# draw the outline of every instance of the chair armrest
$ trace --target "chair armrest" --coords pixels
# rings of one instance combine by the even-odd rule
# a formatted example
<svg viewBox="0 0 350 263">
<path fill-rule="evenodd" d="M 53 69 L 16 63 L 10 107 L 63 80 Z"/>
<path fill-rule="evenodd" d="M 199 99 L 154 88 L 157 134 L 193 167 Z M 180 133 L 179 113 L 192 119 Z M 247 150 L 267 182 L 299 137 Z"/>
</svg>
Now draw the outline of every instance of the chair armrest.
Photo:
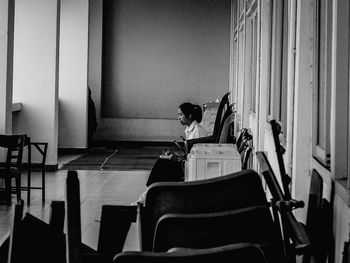
<svg viewBox="0 0 350 263">
<path fill-rule="evenodd" d="M 199 143 L 215 143 L 215 138 L 214 138 L 211 136 L 206 136 L 208 137 L 203 137 L 194 139 L 186 140 L 184 143 L 186 156 L 189 153 L 194 144 Z"/>
<path fill-rule="evenodd" d="M 294 244 L 295 250 L 298 255 L 300 255 L 304 253 L 306 249 L 308 249 L 310 245 L 310 240 L 308 235 L 304 224 L 296 220 L 296 219 L 292 213 L 293 212 L 287 212 L 286 217 L 290 226 L 291 236 L 292 241 Z"/>
</svg>

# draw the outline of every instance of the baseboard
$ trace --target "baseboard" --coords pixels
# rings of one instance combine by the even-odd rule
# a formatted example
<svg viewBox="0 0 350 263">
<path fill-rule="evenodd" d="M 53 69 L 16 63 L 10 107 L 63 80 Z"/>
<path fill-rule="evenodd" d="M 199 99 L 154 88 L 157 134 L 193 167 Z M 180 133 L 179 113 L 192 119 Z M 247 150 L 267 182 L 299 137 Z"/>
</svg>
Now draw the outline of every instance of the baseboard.
<svg viewBox="0 0 350 263">
<path fill-rule="evenodd" d="M 114 148 L 120 146 L 146 146 L 165 147 L 170 147 L 174 146 L 174 142 L 172 141 L 96 141 L 93 143 L 93 147 L 101 147 Z"/>
<path fill-rule="evenodd" d="M 45 165 L 46 172 L 47 171 L 57 171 L 58 169 L 58 164 L 54 164 L 56 165 Z"/>
<path fill-rule="evenodd" d="M 45 165 L 45 171 L 57 171 L 58 169 L 58 164 L 54 164 L 56 165 Z M 22 166 L 23 170 L 27 170 L 28 168 L 28 163 L 23 163 Z M 32 170 L 35 171 L 39 169 L 34 169 L 36 170 Z"/>
<path fill-rule="evenodd" d="M 58 148 L 58 154 L 83 154 L 88 152 L 88 149 L 86 148 Z"/>
</svg>

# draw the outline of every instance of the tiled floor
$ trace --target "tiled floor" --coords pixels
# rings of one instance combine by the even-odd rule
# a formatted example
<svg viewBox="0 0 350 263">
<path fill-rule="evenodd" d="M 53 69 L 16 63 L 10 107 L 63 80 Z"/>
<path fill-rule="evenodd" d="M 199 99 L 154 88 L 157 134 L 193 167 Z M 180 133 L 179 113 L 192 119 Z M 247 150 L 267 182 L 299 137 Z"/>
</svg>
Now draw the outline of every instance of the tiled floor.
<svg viewBox="0 0 350 263">
<path fill-rule="evenodd" d="M 147 171 L 85 171 L 79 170 L 78 172 L 80 183 L 81 209 L 82 229 L 82 242 L 95 249 L 97 248 L 97 243 L 101 210 L 102 205 L 106 204 L 117 205 L 127 205 L 136 200 L 145 189 L 145 185 L 149 172 Z M 48 223 L 50 212 L 50 205 L 52 200 L 65 200 L 65 182 L 67 171 L 59 170 L 60 171 L 46 173 L 46 200 L 42 204 L 41 195 L 41 190 L 31 190 L 31 202 L 29 206 L 25 203 L 25 210 L 26 211 Z M 12 207 L 0 203 L 0 241 L 9 232 L 12 220 Z M 123 250 L 138 250 L 139 245 L 138 240 L 137 227 L 132 225 Z M 39 184 L 41 181 L 39 172 L 32 172 L 32 185 Z M 68 161 L 77 156 L 64 156 L 60 159 L 60 163 Z M 22 192 L 22 199 L 26 201 L 26 192 Z M 23 179 L 26 183 L 25 173 Z M 15 195 L 12 200 L 15 202 Z"/>
</svg>

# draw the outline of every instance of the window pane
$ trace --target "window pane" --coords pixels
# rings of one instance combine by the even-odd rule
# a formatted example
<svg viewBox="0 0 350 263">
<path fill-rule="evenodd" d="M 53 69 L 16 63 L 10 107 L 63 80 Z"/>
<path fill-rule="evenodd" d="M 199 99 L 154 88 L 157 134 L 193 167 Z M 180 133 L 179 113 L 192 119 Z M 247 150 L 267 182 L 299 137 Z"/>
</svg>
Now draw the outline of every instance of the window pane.
<svg viewBox="0 0 350 263">
<path fill-rule="evenodd" d="M 256 84 L 257 64 L 257 29 L 258 31 L 257 24 L 257 17 L 256 14 L 252 20 L 251 19 L 252 27 L 252 41 L 251 62 L 252 69 L 251 72 L 251 111 L 255 113 L 256 111 Z"/>
<path fill-rule="evenodd" d="M 283 3 L 283 19 L 282 17 L 283 24 L 282 31 L 283 29 L 282 36 L 282 41 L 283 39 L 282 48 L 282 70 L 280 98 L 279 113 L 278 117 L 282 124 L 282 131 L 285 135 L 286 134 L 287 126 L 286 127 L 287 121 L 287 100 L 288 78 L 287 79 L 288 72 L 288 37 L 289 27 L 288 23 L 289 19 L 288 6 L 288 0 L 284 0 Z"/>
<path fill-rule="evenodd" d="M 326 38 L 326 28 L 327 30 L 326 23 L 325 0 L 320 0 L 319 10 L 318 15 L 319 13 L 319 26 L 318 31 L 319 35 L 319 39 L 318 44 L 319 42 L 318 57 L 319 64 L 318 71 L 318 76 L 317 99 L 317 125 L 318 129 L 317 138 L 317 145 L 325 150 L 325 145 L 326 125 L 325 121 L 326 121 L 326 78 L 327 74 L 326 63 L 326 57 L 327 53 L 326 46 L 327 39 Z"/>
</svg>

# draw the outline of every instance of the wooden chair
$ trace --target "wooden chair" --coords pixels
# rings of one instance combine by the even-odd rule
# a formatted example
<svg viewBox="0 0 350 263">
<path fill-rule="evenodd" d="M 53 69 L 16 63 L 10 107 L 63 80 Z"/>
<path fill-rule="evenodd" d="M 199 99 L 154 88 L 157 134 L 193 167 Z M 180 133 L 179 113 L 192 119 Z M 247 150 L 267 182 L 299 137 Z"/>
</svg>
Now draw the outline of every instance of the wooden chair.
<svg viewBox="0 0 350 263">
<path fill-rule="evenodd" d="M 242 128 L 239 133 L 234 137 L 238 138 L 235 140 L 235 143 L 237 147 L 238 152 L 241 153 L 249 146 L 251 147 L 251 143 L 253 138 L 251 134 L 250 134 L 248 129 L 246 128 Z"/>
<path fill-rule="evenodd" d="M 218 135 L 214 137 L 213 136 L 197 138 L 195 139 L 185 140 L 184 142 L 185 154 L 187 155 L 190 151 L 194 144 L 199 143 L 213 143 L 226 142 L 228 141 L 229 131 L 228 133 L 230 126 L 229 126 L 233 121 L 235 116 L 235 112 L 233 110 L 233 105 L 230 105 L 226 110 L 221 120 L 218 130 Z M 226 122 L 227 118 L 229 120 Z"/>
<path fill-rule="evenodd" d="M 87 251 L 81 248 L 80 204 L 79 181 L 76 171 L 69 171 L 67 177 L 67 213 L 68 257 L 70 263 L 81 262 L 85 263 L 106 262 L 111 262 L 112 258 L 116 255 L 114 262 L 138 262 L 149 262 L 173 262 L 204 259 L 204 263 L 213 251 L 215 254 L 216 248 L 190 251 L 185 251 L 181 250 L 173 253 L 161 253 L 133 252 L 120 252 L 128 230 L 130 226 L 130 221 L 134 221 L 135 207 L 125 206 L 120 206 L 121 209 L 119 214 L 110 210 L 110 216 L 115 217 L 106 224 L 106 220 L 101 217 L 101 222 L 98 251 L 91 250 Z M 249 204 L 267 205 L 259 177 L 255 177 L 257 173 L 244 171 L 236 178 L 232 180 L 230 190 L 226 189 L 225 194 L 216 195 L 216 200 L 199 205 L 198 211 L 207 211 L 208 209 L 218 211 L 226 210 L 227 207 L 244 207 Z M 208 198 L 214 199 L 213 195 L 216 190 L 222 190 L 230 184 L 230 180 L 226 180 L 226 183 L 220 182 L 224 177 L 207 180 L 210 185 L 201 190 L 208 194 Z M 248 259 L 253 255 L 252 262 L 265 262 L 265 255 L 259 247 L 259 255 L 247 252 L 242 253 L 238 251 L 239 256 L 232 252 L 231 260 L 236 258 L 238 263 Z M 151 186 L 150 189 L 154 188 L 157 190 L 150 190 L 150 197 L 145 202 L 151 204 L 152 199 L 158 195 L 152 192 L 158 192 L 157 189 L 164 193 L 165 192 L 158 187 L 166 183 L 159 183 Z M 238 190 L 231 186 L 235 184 L 237 188 L 244 185 L 249 185 L 252 190 L 250 194 Z M 201 191 L 195 190 L 195 186 L 188 189 L 195 197 L 200 198 L 197 194 Z M 236 244 L 231 246 L 236 248 L 248 246 Z M 108 234 L 101 238 L 101 232 L 111 232 Z M 227 199 L 227 195 L 236 197 L 229 199 L 225 202 L 221 202 Z M 190 209 L 188 212 L 193 211 L 191 204 L 185 206 Z M 108 241 L 108 245 L 104 247 L 102 240 Z M 198 184 L 199 181 L 188 183 L 193 185 Z M 182 206 L 184 202 L 180 202 L 179 205 Z M 182 207 L 179 211 L 184 211 Z M 122 229 L 119 233 L 117 229 Z M 180 193 L 186 193 L 186 190 Z M 247 245 L 256 247 L 256 245 Z M 222 247 L 217 249 L 221 251 Z M 222 259 L 219 256 L 217 260 Z M 208 200 L 200 200 L 205 202 Z M 114 208 L 113 206 L 108 208 Z"/>
<path fill-rule="evenodd" d="M 12 183 L 11 182 L 14 177 L 15 181 L 15 190 L 18 202 L 21 202 L 21 181 L 22 163 L 23 149 L 24 145 L 25 135 L 0 135 L 0 148 L 4 148 L 6 151 L 6 161 L 1 163 L 0 164 L 0 178 L 4 179 L 5 183 L 5 187 L 6 199 L 7 204 L 11 204 Z"/>
<path fill-rule="evenodd" d="M 227 108 L 229 108 L 230 103 L 229 102 L 229 98 L 230 92 L 227 92 L 222 98 L 219 104 L 218 110 L 216 115 L 214 124 L 213 133 L 211 137 L 215 140 L 217 140 L 220 135 L 219 129 L 222 121 L 223 116 Z"/>
<path fill-rule="evenodd" d="M 242 170 L 248 169 L 248 166 L 252 151 L 253 150 L 252 147 L 248 146 L 241 152 L 240 152 L 242 164 Z"/>
<path fill-rule="evenodd" d="M 237 209 L 257 205 L 267 205 L 265 194 L 260 177 L 255 171 L 249 170 L 246 170 L 224 176 L 208 179 L 189 182 L 165 182 L 152 184 L 149 188 L 146 195 L 145 204 L 138 206 L 138 217 L 141 251 L 152 251 L 152 247 L 154 239 L 154 234 L 157 222 L 163 215 L 171 213 L 183 213 L 187 214 L 200 213 L 218 212 Z"/>
<path fill-rule="evenodd" d="M 195 262 L 210 263 L 214 262 L 227 263 L 231 262 L 240 263 L 252 262 L 257 263 L 263 263 L 267 262 L 264 254 L 261 248 L 257 245 L 246 243 L 241 243 L 239 244 L 232 244 L 224 246 L 202 249 L 179 249 L 174 252 L 169 253 L 165 252 L 158 253 L 154 252 L 123 252 L 117 255 L 114 259 L 113 263 L 191 263 Z"/>
<path fill-rule="evenodd" d="M 267 206 L 251 206 L 244 208 L 214 213 L 188 214 L 180 214 L 176 213 L 164 215 L 158 220 L 154 236 L 153 251 L 158 252 L 167 251 L 174 247 L 207 248 L 237 243 L 246 242 L 256 244 L 260 246 L 269 262 L 281 263 L 283 259 L 283 249 L 281 237 L 273 221 L 270 210 Z"/>
<path fill-rule="evenodd" d="M 44 142 L 33 142 L 30 137 L 26 136 L 25 141 L 25 147 L 26 145 L 28 150 L 27 171 L 27 187 L 23 187 L 21 188 L 27 191 L 27 203 L 30 204 L 31 192 L 32 189 L 38 189 L 42 191 L 42 201 L 44 204 L 45 200 L 45 177 L 46 167 L 45 169 L 47 151 L 48 147 L 48 143 Z M 33 170 L 37 170 L 41 171 L 41 186 L 32 186 L 31 183 L 31 173 Z M 32 155 L 35 154 L 38 156 L 39 161 L 35 162 L 32 161 Z"/>
<path fill-rule="evenodd" d="M 329 202 L 323 198 L 323 180 L 319 173 L 315 170 L 312 170 L 309 191 L 309 197 L 307 209 L 306 228 L 308 234 L 310 238 L 310 250 L 307 250 L 303 256 L 303 263 L 308 263 L 312 262 L 319 263 L 323 263 L 327 262 L 327 256 L 329 252 L 331 239 L 332 239 L 332 216 Z"/>
<path fill-rule="evenodd" d="M 184 141 L 184 151 L 186 155 L 188 154 L 194 144 L 203 142 L 204 143 L 216 143 L 219 141 L 223 123 L 225 119 L 229 114 L 228 110 L 232 112 L 232 108 L 229 103 L 229 96 L 230 92 L 227 92 L 222 98 L 219 105 L 217 113 L 215 119 L 213 131 L 212 135 L 205 137 L 195 139 L 187 140 Z"/>
<path fill-rule="evenodd" d="M 230 110 L 225 113 L 229 115 L 224 117 L 224 119 L 225 119 L 222 125 L 220 136 L 218 142 L 219 143 L 225 143 L 232 142 L 232 139 L 230 138 L 231 132 L 235 119 L 236 114 Z"/>
<path fill-rule="evenodd" d="M 80 262 L 88 263 L 93 262 L 103 263 L 106 262 L 112 262 L 113 257 L 117 254 L 121 252 L 129 229 L 132 222 L 136 220 L 136 206 L 102 206 L 101 220 L 97 251 L 91 248 L 82 243 L 81 236 L 81 224 L 80 201 L 80 188 L 78 175 L 76 171 L 68 171 L 67 175 L 66 184 L 67 219 L 67 235 L 68 259 L 69 263 Z"/>
<path fill-rule="evenodd" d="M 304 254 L 306 250 L 308 250 L 310 246 L 310 240 L 303 223 L 297 221 L 292 212 L 293 209 L 301 207 L 304 205 L 302 201 L 298 201 L 290 198 L 290 193 L 282 190 L 267 158 L 264 152 L 258 151 L 256 154 L 260 167 L 260 171 L 266 182 L 270 192 L 271 192 L 272 198 L 271 202 L 273 211 L 274 219 L 276 223 L 282 230 L 284 245 L 285 257 L 288 262 L 296 262 L 296 256 Z M 287 190 L 289 188 L 283 188 Z"/>
</svg>

